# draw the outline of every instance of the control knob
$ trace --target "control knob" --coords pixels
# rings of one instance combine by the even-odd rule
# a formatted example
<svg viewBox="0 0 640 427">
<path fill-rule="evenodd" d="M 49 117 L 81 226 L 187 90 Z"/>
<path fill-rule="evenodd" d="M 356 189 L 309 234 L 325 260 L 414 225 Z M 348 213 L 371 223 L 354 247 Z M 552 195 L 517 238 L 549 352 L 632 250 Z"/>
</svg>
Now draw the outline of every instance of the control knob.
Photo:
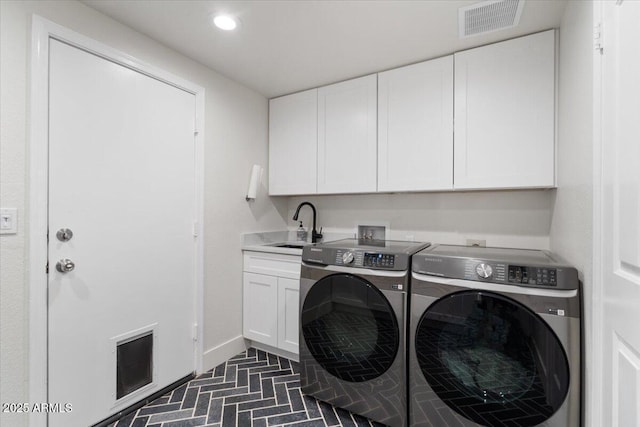
<svg viewBox="0 0 640 427">
<path fill-rule="evenodd" d="M 476 273 L 477 273 L 479 277 L 486 279 L 490 278 L 492 276 L 493 272 L 491 265 L 483 263 L 481 263 L 476 266 Z"/>
<path fill-rule="evenodd" d="M 343 252 L 342 258 L 343 264 L 349 264 L 353 262 L 354 258 L 354 254 L 352 251 L 348 251 L 344 253 Z"/>
</svg>

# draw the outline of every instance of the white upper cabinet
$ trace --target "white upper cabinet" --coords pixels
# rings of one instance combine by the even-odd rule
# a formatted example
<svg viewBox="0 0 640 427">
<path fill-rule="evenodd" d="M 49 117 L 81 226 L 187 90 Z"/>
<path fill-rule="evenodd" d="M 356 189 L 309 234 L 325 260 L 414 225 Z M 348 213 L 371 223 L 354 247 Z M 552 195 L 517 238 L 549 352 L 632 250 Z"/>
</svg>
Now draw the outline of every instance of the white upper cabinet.
<svg viewBox="0 0 640 427">
<path fill-rule="evenodd" d="M 318 193 L 363 193 L 376 191 L 377 157 L 376 125 L 377 115 L 377 75 L 371 75 L 327 86 L 318 89 L 318 178 L 317 187 Z"/>
<path fill-rule="evenodd" d="M 273 99 L 269 102 L 269 195 L 312 194 L 316 193 L 317 173 L 317 88 L 306 91 Z"/>
<path fill-rule="evenodd" d="M 453 55 L 270 100 L 269 193 L 273 195 L 371 193 L 381 192 L 524 188 L 546 188 L 555 186 L 555 29 L 544 32 L 464 51 Z"/>
<path fill-rule="evenodd" d="M 455 97 L 454 188 L 459 189 L 549 187 L 555 186 L 555 31 L 551 30 L 545 32 L 460 52 L 455 54 Z"/>
<path fill-rule="evenodd" d="M 384 72 L 378 75 L 378 191 L 411 191 L 450 190 L 453 186 L 453 55 Z"/>
</svg>

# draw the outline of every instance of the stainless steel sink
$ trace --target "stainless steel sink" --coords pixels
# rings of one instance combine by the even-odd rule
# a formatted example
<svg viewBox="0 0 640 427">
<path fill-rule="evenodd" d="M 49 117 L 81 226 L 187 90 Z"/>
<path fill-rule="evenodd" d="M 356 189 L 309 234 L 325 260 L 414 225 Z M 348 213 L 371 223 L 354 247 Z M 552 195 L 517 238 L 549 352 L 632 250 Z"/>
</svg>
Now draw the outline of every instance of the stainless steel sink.
<svg viewBox="0 0 640 427">
<path fill-rule="evenodd" d="M 302 249 L 304 245 L 303 244 L 295 243 L 277 243 L 275 244 L 271 244 L 267 246 L 270 246 L 282 248 L 285 248 Z"/>
</svg>

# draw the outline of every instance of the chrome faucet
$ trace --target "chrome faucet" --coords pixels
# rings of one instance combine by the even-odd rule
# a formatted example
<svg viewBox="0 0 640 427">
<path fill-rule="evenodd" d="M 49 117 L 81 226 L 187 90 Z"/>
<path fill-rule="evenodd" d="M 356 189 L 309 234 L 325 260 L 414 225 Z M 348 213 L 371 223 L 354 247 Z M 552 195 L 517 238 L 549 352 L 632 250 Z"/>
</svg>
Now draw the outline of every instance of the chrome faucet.
<svg viewBox="0 0 640 427">
<path fill-rule="evenodd" d="M 316 230 L 316 215 L 317 215 L 315 206 L 309 202 L 301 202 L 298 206 L 292 219 L 297 222 L 300 209 L 305 205 L 310 206 L 313 212 L 313 226 L 311 235 L 312 237 L 311 242 L 316 243 L 318 239 L 320 239 L 323 237 L 321 233 L 322 231 L 322 227 L 318 233 Z"/>
</svg>

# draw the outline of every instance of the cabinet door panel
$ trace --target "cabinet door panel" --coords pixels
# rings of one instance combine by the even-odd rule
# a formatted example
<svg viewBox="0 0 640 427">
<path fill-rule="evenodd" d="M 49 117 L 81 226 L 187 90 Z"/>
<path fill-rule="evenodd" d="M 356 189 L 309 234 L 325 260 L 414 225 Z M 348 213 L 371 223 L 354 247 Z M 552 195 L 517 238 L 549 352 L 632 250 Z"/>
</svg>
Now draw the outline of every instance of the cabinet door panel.
<svg viewBox="0 0 640 427">
<path fill-rule="evenodd" d="M 455 101 L 454 188 L 461 189 L 540 187 L 551 187 L 555 185 L 555 37 L 554 30 L 460 52 L 455 54 Z"/>
<path fill-rule="evenodd" d="M 269 195 L 277 195 L 312 194 L 316 193 L 317 178 L 317 89 L 310 90 L 269 100 Z"/>
<path fill-rule="evenodd" d="M 407 191 L 444 190 L 453 188 L 453 56 L 446 57 L 388 71 L 378 74 L 378 191 Z"/>
<path fill-rule="evenodd" d="M 318 193 L 352 193 L 376 191 L 377 157 L 376 148 L 377 94 L 377 75 L 372 75 L 324 87 L 318 89 Z"/>
<path fill-rule="evenodd" d="M 243 300 L 244 304 L 243 311 L 243 334 L 246 338 L 276 347 L 278 343 L 277 332 L 278 334 L 278 311 L 277 307 L 278 301 L 278 277 L 244 272 Z"/>
<path fill-rule="evenodd" d="M 297 354 L 299 353 L 299 280 L 283 278 L 278 278 L 278 319 L 279 323 L 278 332 L 278 347 L 284 350 Z"/>
</svg>

